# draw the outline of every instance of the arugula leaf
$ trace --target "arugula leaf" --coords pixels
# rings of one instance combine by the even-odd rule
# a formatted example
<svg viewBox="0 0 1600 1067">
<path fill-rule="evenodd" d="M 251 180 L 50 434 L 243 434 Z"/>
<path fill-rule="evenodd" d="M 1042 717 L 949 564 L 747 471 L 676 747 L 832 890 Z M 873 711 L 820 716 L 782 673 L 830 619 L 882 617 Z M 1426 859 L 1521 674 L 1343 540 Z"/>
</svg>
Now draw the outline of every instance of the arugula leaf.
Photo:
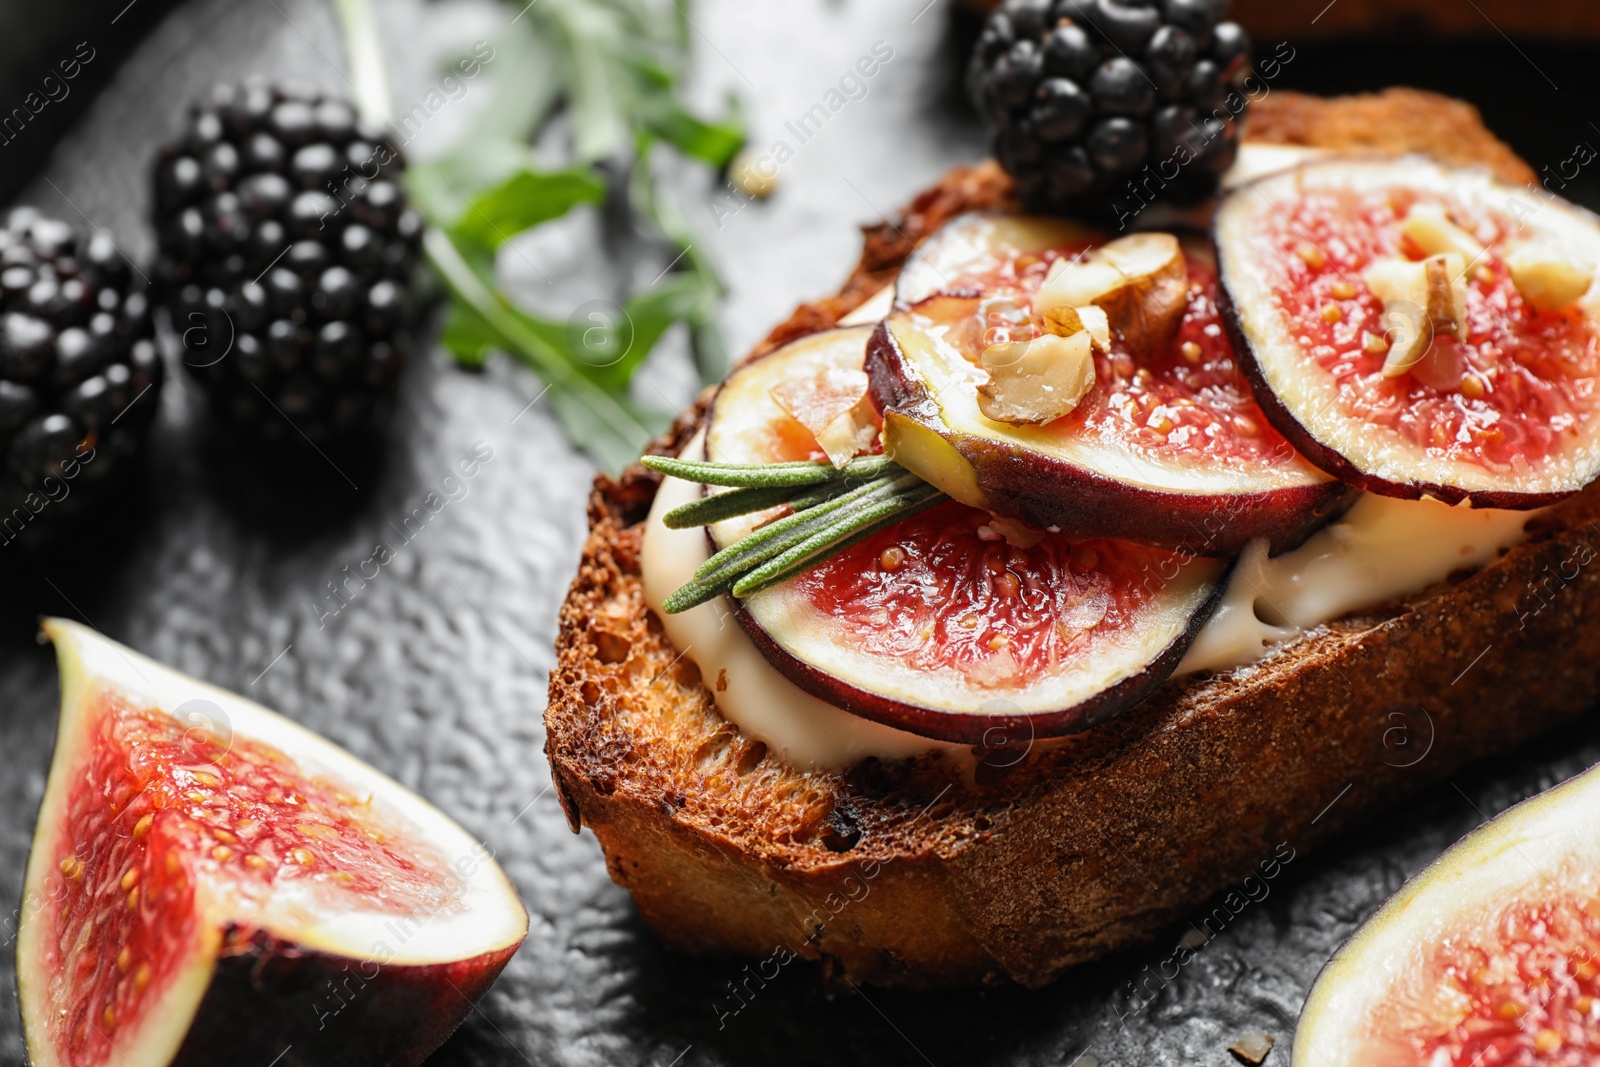
<svg viewBox="0 0 1600 1067">
<path fill-rule="evenodd" d="M 704 120 L 679 99 L 679 79 L 687 60 L 690 23 L 682 0 L 511 0 L 518 12 L 495 38 L 496 64 L 484 83 L 490 97 L 449 155 L 408 168 L 406 181 L 412 202 L 428 221 L 423 248 L 452 300 L 439 342 L 464 367 L 481 368 L 494 351 L 503 351 L 542 377 L 554 411 L 575 444 L 611 470 L 635 459 L 648 439 L 668 425 L 669 416 L 636 402 L 628 393 L 634 374 L 663 336 L 679 322 L 686 324 L 702 375 L 722 359 L 713 312 L 724 288 L 678 212 L 657 194 L 649 156 L 656 143 L 667 143 L 689 158 L 724 167 L 745 140 L 735 105 L 724 120 Z M 603 204 L 612 196 L 632 210 L 635 229 L 648 230 L 673 258 L 648 292 L 630 294 L 619 315 L 591 323 L 548 321 L 519 308 L 496 282 L 495 251 L 506 241 L 584 204 Z M 359 111 L 377 122 L 392 114 L 371 0 L 334 0 L 344 31 Z M 530 148 L 563 103 L 573 136 L 570 165 L 550 170 Z"/>
<path fill-rule="evenodd" d="M 523 231 L 544 222 L 563 216 L 574 206 L 581 203 L 597 204 L 605 200 L 606 183 L 590 169 L 578 168 L 546 173 L 525 167 L 498 184 L 475 196 L 462 213 L 453 229 L 456 235 L 492 250 Z"/>
<path fill-rule="evenodd" d="M 490 77 L 495 87 L 485 105 L 478 108 L 455 146 L 454 158 L 470 157 L 479 146 L 513 145 L 526 153 L 525 143 L 550 115 L 564 93 L 561 57 L 555 43 L 538 34 L 532 20 L 514 19 L 488 41 L 494 50 Z"/>
<path fill-rule="evenodd" d="M 632 460 L 669 417 L 634 401 L 629 392 L 636 371 L 668 332 L 684 323 L 701 377 L 713 381 L 727 366 L 715 314 L 725 287 L 679 209 L 658 191 L 650 157 L 660 144 L 709 167 L 725 168 L 746 139 L 735 100 L 721 119 L 699 116 L 681 99 L 680 80 L 688 60 L 691 24 L 680 0 L 513 0 L 506 9 L 518 12 L 494 39 L 496 58 L 482 83 L 490 98 L 448 155 L 408 168 L 407 185 L 413 203 L 431 224 L 424 245 L 452 300 L 439 342 L 464 367 L 479 368 L 498 350 L 528 367 L 545 381 L 553 409 L 575 444 L 612 470 Z M 635 250 L 641 235 L 670 267 L 647 291 L 629 293 L 617 315 L 596 314 L 593 321 L 551 322 L 518 307 L 496 281 L 494 252 L 509 239 L 568 213 L 579 204 L 614 204 L 626 212 L 605 211 L 604 226 L 629 226 L 634 237 L 617 243 Z M 568 162 L 552 166 L 529 147 L 558 115 L 571 130 Z M 338 0 L 349 28 L 370 30 L 371 19 L 359 17 L 368 0 Z M 372 53 L 352 46 L 352 55 Z"/>
<path fill-rule="evenodd" d="M 702 383 L 708 385 L 718 381 L 726 374 L 730 361 L 715 320 L 716 309 L 725 289 L 714 267 L 704 253 L 681 211 L 673 201 L 659 195 L 650 178 L 650 157 L 656 141 L 647 133 L 641 133 L 637 140 L 638 162 L 629 185 L 629 198 L 635 212 L 647 220 L 679 249 L 679 262 L 699 288 L 699 303 L 686 318 L 690 329 L 692 351 Z"/>
<path fill-rule="evenodd" d="M 538 21 L 563 41 L 568 74 L 567 88 L 575 135 L 575 154 L 580 160 L 591 162 L 612 158 L 625 146 L 628 132 L 627 107 L 628 77 L 619 77 L 618 44 L 627 34 L 630 20 L 603 0 L 540 0 L 546 6 L 535 15 Z"/>
<path fill-rule="evenodd" d="M 575 367 L 573 355 L 552 342 L 549 326 L 521 312 L 483 280 L 443 230 L 433 228 L 424 235 L 424 250 L 456 302 L 442 342 L 460 359 L 480 366 L 488 349 L 502 349 L 526 364 L 547 382 L 552 403 L 570 438 L 606 468 L 615 470 L 637 458 L 647 442 L 669 424 L 671 418 L 600 387 Z"/>
<path fill-rule="evenodd" d="M 741 124 L 733 118 L 720 122 L 709 122 L 694 115 L 669 96 L 647 96 L 641 104 L 640 117 L 650 131 L 685 154 L 720 169 L 728 164 L 745 142 L 745 135 Z"/>
<path fill-rule="evenodd" d="M 572 331 L 572 346 L 582 360 L 586 358 L 591 366 L 590 377 L 603 386 L 614 389 L 624 389 L 664 334 L 673 326 L 691 318 L 700 304 L 701 296 L 699 283 L 686 275 L 672 275 L 648 292 L 630 297 L 615 322 L 601 321 L 598 317 L 585 329 Z"/>
<path fill-rule="evenodd" d="M 526 144 L 502 138 L 491 138 L 466 145 L 440 159 L 409 164 L 405 171 L 407 190 L 414 206 L 436 224 L 450 224 L 477 193 L 504 180 L 522 169 L 537 166 L 532 153 Z"/>
<path fill-rule="evenodd" d="M 440 336 L 440 344 L 464 366 L 481 367 L 487 362 L 490 351 L 506 344 L 505 338 L 478 312 L 469 303 L 458 301 L 451 305 Z"/>
<path fill-rule="evenodd" d="M 618 403 L 634 422 L 648 429 L 642 434 L 619 434 L 606 416 L 566 389 L 552 388 L 549 397 L 554 410 L 572 442 L 581 443 L 584 450 L 604 469 L 615 472 L 636 461 L 649 441 L 671 425 L 671 416 L 643 408 L 624 396 L 617 398 Z"/>
</svg>

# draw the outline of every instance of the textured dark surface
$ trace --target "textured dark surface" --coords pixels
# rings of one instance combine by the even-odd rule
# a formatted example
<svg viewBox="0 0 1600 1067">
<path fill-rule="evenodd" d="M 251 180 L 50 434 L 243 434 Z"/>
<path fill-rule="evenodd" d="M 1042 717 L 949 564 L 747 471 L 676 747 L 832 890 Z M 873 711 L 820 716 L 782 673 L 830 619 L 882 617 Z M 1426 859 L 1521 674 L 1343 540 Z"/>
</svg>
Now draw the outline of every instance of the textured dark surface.
<svg viewBox="0 0 1600 1067">
<path fill-rule="evenodd" d="M 96 91 L 114 74 L 118 64 L 167 10 L 175 6 L 174 0 L 75 0 L 46 5 L 16 3 L 0 4 L 0 112 L 0 198 L 10 199 L 29 179 L 51 147 L 90 103 Z"/>
<path fill-rule="evenodd" d="M 593 839 L 571 835 L 548 787 L 540 721 L 557 607 L 577 557 L 590 468 L 565 443 L 530 377 L 504 366 L 467 376 L 434 352 L 409 375 L 401 419 L 373 462 L 321 463 L 269 476 L 215 444 L 194 417 L 197 399 L 179 374 L 166 394 L 142 506 L 109 521 L 103 540 L 9 572 L 0 602 L 0 903 L 14 908 L 54 728 L 54 663 L 31 639 L 37 613 L 74 615 L 175 666 L 280 708 L 424 793 L 488 842 L 518 886 L 533 918 L 528 941 L 481 1008 L 432 1062 L 443 1064 L 1052 1064 L 1233 1063 L 1225 1047 L 1246 1030 L 1267 1030 L 1280 1040 L 1268 1063 L 1284 1064 L 1296 1012 L 1318 968 L 1345 935 L 1408 875 L 1483 817 L 1600 759 L 1600 731 L 1588 725 L 1461 777 L 1330 851 L 1298 857 L 1173 978 L 1155 979 L 1184 930 L 1157 948 L 1104 962 L 1046 990 L 824 998 L 809 971 L 791 967 L 740 1009 L 727 984 L 745 977 L 738 963 L 681 960 L 660 950 L 607 877 Z M 760 147 L 782 137 L 796 150 L 775 200 L 736 212 L 703 185 L 684 184 L 692 215 L 734 282 L 725 321 L 732 346 L 749 345 L 802 298 L 832 290 L 859 250 L 855 229 L 982 148 L 980 134 L 953 110 L 942 6 L 825 0 L 779 5 L 723 1 L 693 8 L 706 99 L 731 89 L 742 95 Z M 160 23 L 66 137 L 24 198 L 72 219 L 81 208 L 137 255 L 148 252 L 144 172 L 153 144 L 173 131 L 181 103 L 217 79 L 256 71 L 341 86 L 332 20 L 317 0 L 196 0 Z M 1456 77 L 1497 92 L 1491 119 L 1536 166 L 1560 163 L 1580 139 L 1600 144 L 1576 92 L 1550 88 L 1581 68 L 1580 53 L 1518 52 L 1497 38 L 1426 66 L 1407 62 L 1408 82 L 1449 86 Z M 416 99 L 429 84 L 438 47 L 510 17 L 503 8 L 459 3 L 382 2 L 400 100 Z M 554 310 L 611 295 L 612 270 L 583 258 L 595 220 L 579 216 L 506 259 L 533 299 Z M 786 129 L 879 39 L 895 47 L 894 60 L 803 146 Z M 1329 89 L 1390 81 L 1380 57 L 1356 70 L 1348 52 L 1304 50 L 1279 81 Z M 479 440 L 494 456 L 410 544 L 395 530 Z M 0 934 L 0 1064 L 22 1063 L 8 928 Z M 398 558 L 334 616 L 325 589 L 382 541 Z M 668 345 L 648 369 L 643 395 L 678 404 L 693 390 L 682 349 Z M 1426 747 L 1425 721 L 1393 758 L 1407 762 Z M 280 1049 L 245 1049 L 235 1062 L 266 1067 Z"/>
</svg>

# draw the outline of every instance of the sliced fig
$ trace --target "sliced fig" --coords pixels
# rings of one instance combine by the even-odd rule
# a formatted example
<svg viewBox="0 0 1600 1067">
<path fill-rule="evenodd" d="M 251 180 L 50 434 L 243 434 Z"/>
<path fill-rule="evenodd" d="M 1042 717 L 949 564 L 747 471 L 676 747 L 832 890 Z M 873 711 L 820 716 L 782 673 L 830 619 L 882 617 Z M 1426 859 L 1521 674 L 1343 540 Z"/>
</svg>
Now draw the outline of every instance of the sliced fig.
<svg viewBox="0 0 1600 1067">
<path fill-rule="evenodd" d="M 1245 368 L 1267 417 L 1308 459 L 1340 478 L 1371 492 L 1412 499 L 1423 495 L 1495 509 L 1544 506 L 1582 487 L 1600 474 L 1600 325 L 1590 292 L 1600 255 L 1600 219 L 1546 192 L 1503 184 L 1486 172 L 1449 167 L 1429 160 L 1332 157 L 1259 179 L 1227 195 L 1216 216 L 1215 230 L 1222 284 Z"/>
<path fill-rule="evenodd" d="M 888 526 L 805 573 L 735 603 L 736 617 L 769 661 L 802 689 L 858 715 L 932 738 L 974 744 L 994 743 L 997 738 L 1046 737 L 1086 728 L 1135 703 L 1169 676 L 1214 606 L 1226 567 L 1215 561 L 1111 539 L 1031 529 L 952 500 Z M 778 401 L 788 381 L 813 379 L 820 371 L 860 369 L 871 328 L 829 330 L 791 343 L 731 374 L 714 399 L 705 439 L 708 459 L 732 463 L 771 463 L 820 458 L 819 443 Z M 767 515 L 725 521 L 709 528 L 713 547 L 721 548 L 744 536 Z"/>
<path fill-rule="evenodd" d="M 1265 538 L 1278 550 L 1297 543 L 1339 509 L 1346 489 L 1307 461 L 1267 422 L 1240 370 L 1218 309 L 1215 270 L 1206 244 L 1148 232 L 1110 241 L 1064 220 L 976 213 L 954 220 L 920 247 L 900 276 L 894 308 L 870 345 L 867 366 L 875 399 L 884 416 L 884 450 L 901 464 L 965 503 L 1028 523 L 1219 557 L 1235 556 L 1252 539 Z M 1010 392 L 1013 383 L 994 381 L 992 350 L 1062 334 L 1092 343 L 1093 381 L 1070 405 L 996 406 L 990 394 Z"/>
<path fill-rule="evenodd" d="M 1514 807 L 1475 830 L 1413 878 L 1360 927 L 1318 976 L 1302 1012 L 1294 1040 L 1293 1063 L 1348 1067 L 1460 1067 L 1498 1065 L 1533 1067 L 1595 1063 L 1600 1055 L 1600 913 L 1600 842 L 1593 830 L 1600 817 L 1600 770 L 1593 769 Z"/>
<path fill-rule="evenodd" d="M 29 1055 L 36 1067 L 238 1063 L 247 1049 L 263 1063 L 281 1055 L 298 1064 L 416 1064 L 452 1032 L 494 980 L 527 934 L 527 914 L 489 851 L 439 811 L 330 743 L 253 703 L 197 682 L 69 621 L 46 621 L 61 664 L 62 708 L 55 753 L 30 856 L 17 952 L 19 995 Z"/>
</svg>

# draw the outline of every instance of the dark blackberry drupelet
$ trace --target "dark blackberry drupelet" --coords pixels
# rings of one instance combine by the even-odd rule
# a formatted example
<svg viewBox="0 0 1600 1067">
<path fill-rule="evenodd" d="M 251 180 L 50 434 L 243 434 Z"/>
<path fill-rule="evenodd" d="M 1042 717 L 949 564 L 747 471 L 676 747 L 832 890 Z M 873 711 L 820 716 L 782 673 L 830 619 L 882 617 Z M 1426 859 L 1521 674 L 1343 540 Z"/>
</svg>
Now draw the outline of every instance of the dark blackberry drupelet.
<svg viewBox="0 0 1600 1067">
<path fill-rule="evenodd" d="M 86 511 L 106 496 L 140 451 L 157 407 L 163 368 L 153 335 L 144 280 L 132 278 L 129 264 L 105 235 L 82 236 L 67 224 L 24 207 L 11 211 L 0 230 L 0 485 L 0 544 L 44 545 L 64 518 Z"/>
<path fill-rule="evenodd" d="M 1250 41 L 1239 25 L 1224 20 L 1229 0 L 1007 0 L 988 20 L 977 41 L 968 74 L 968 89 L 976 106 L 996 128 L 995 155 L 1015 180 L 1023 202 L 1035 209 L 1120 218 L 1157 196 L 1190 203 L 1211 193 L 1236 156 L 1247 95 L 1241 88 L 1250 70 Z"/>
<path fill-rule="evenodd" d="M 157 280 L 183 345 L 185 364 L 205 386 L 223 425 L 266 440 L 326 440 L 352 437 L 371 426 L 391 397 L 404 359 L 423 224 L 401 190 L 402 155 L 384 131 L 362 121 L 346 102 L 307 91 L 254 84 L 219 88 L 208 103 L 194 107 L 184 138 L 162 150 L 155 168 L 155 221 L 161 252 Z"/>
</svg>

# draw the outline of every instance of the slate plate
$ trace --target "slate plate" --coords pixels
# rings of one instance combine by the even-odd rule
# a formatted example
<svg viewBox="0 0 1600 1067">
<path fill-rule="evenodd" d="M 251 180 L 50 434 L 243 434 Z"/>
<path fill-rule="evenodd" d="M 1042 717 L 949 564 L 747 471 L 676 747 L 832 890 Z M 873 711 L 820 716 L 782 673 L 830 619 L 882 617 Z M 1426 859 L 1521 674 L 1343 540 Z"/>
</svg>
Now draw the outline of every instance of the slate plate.
<svg viewBox="0 0 1600 1067">
<path fill-rule="evenodd" d="M 143 505 L 109 524 L 102 539 L 9 575 L 0 596 L 0 899 L 12 916 L 53 733 L 55 686 L 52 656 L 31 640 L 37 613 L 70 614 L 182 669 L 281 708 L 428 796 L 489 843 L 519 887 L 534 920 L 527 943 L 483 1005 L 432 1062 L 442 1064 L 1020 1064 L 1230 1064 L 1226 1046 L 1248 1029 L 1275 1034 L 1280 1065 L 1308 984 L 1333 949 L 1401 881 L 1486 816 L 1600 759 L 1600 730 L 1588 724 L 1456 779 L 1337 847 L 1292 860 L 1274 880 L 1196 912 L 1212 936 L 1181 969 L 1170 962 L 1185 926 L 1156 946 L 1084 969 L 1048 990 L 866 995 L 828 1000 L 798 965 L 764 985 L 732 962 L 690 961 L 662 952 L 608 878 L 592 838 L 571 836 L 549 790 L 540 723 L 557 606 L 577 557 L 590 467 L 566 445 L 528 376 L 504 366 L 472 377 L 433 352 L 409 378 L 402 416 L 377 461 L 336 470 L 319 463 L 269 478 L 217 445 L 192 416 L 195 399 L 178 376 L 165 398 Z M 952 164 L 977 157 L 983 138 L 959 107 L 945 10 L 924 3 L 810 0 L 779 5 L 703 0 L 693 8 L 705 98 L 739 92 L 763 148 L 783 139 L 794 152 L 773 202 L 741 208 L 699 180 L 681 189 L 734 287 L 724 318 L 734 348 L 752 343 L 800 299 L 833 289 L 859 250 L 854 225 L 875 220 Z M 171 132 L 182 103 L 216 80 L 256 71 L 341 86 L 333 23 L 318 0 L 193 0 L 157 25 L 65 139 L 23 198 L 70 218 L 79 210 L 115 231 L 133 254 L 149 252 L 143 169 L 157 140 Z M 1578 89 L 1588 54 L 1489 41 L 1420 54 L 1413 47 L 1301 48 L 1275 87 L 1357 88 L 1396 80 L 1483 94 L 1490 118 L 1537 165 L 1560 165 L 1578 141 L 1600 142 Z M 508 14 L 488 4 L 395 0 L 382 4 L 400 99 L 417 100 L 430 84 L 438 42 L 488 31 Z M 523 270 L 528 295 L 555 309 L 610 296 L 620 269 L 583 261 L 595 220 L 579 217 L 526 251 L 560 287 Z M 464 493 L 408 539 L 396 531 L 477 440 L 495 453 Z M 895 56 L 859 95 L 801 137 L 791 129 L 878 40 Z M 682 347 L 669 347 L 649 366 L 643 394 L 677 405 L 694 389 Z M 399 557 L 335 614 L 326 590 L 384 541 Z M 24 1062 L 15 1009 L 0 1011 L 0 1063 Z M 0 934 L 0 991 L 12 1002 L 11 921 Z M 1423 722 L 1394 756 L 1409 761 L 1426 746 Z M 267 1067 L 279 1049 L 250 1049 L 236 1063 Z"/>
</svg>

